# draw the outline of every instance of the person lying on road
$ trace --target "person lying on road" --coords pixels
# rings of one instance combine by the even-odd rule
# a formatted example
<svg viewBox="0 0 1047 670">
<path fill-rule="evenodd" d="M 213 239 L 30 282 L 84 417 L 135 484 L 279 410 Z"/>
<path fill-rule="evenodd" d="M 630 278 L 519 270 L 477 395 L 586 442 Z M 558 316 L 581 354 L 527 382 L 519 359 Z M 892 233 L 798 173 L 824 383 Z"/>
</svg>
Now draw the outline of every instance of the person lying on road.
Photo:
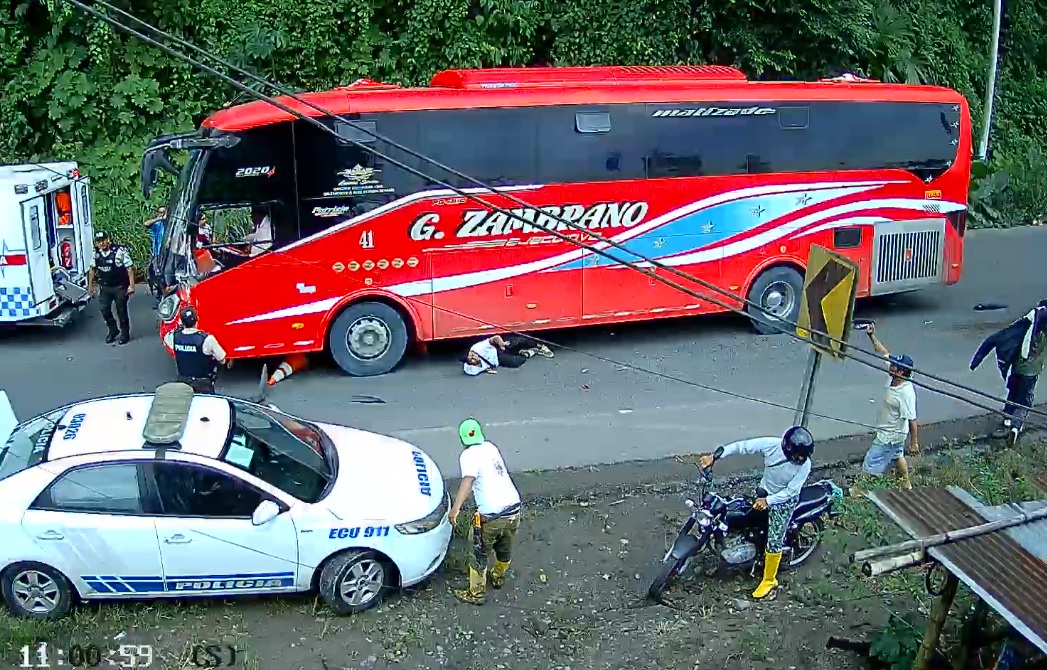
<svg viewBox="0 0 1047 670">
<path fill-rule="evenodd" d="M 461 358 L 465 375 L 474 376 L 484 373 L 496 373 L 498 367 L 518 368 L 534 355 L 552 358 L 554 354 L 549 347 L 530 338 L 510 335 L 504 338 L 496 335 L 472 345 L 466 355 Z"/>
</svg>

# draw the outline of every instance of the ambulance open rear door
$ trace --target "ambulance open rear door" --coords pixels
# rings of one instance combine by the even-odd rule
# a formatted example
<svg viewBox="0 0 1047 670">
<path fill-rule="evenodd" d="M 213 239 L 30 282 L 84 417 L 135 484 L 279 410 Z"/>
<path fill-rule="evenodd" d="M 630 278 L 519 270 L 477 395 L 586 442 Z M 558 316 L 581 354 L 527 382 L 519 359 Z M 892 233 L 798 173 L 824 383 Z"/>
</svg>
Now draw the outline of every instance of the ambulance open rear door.
<svg viewBox="0 0 1047 670">
<path fill-rule="evenodd" d="M 29 288 L 34 306 L 38 306 L 49 301 L 55 297 L 55 293 L 51 270 L 50 252 L 47 229 L 47 203 L 44 196 L 37 196 L 21 203 L 25 250 L 30 284 Z"/>
<path fill-rule="evenodd" d="M 79 274 L 85 274 L 93 260 L 93 223 L 90 199 L 90 179 L 85 177 L 79 177 L 71 184 L 75 227 L 76 245 L 78 258 L 75 267 L 79 269 Z"/>
</svg>

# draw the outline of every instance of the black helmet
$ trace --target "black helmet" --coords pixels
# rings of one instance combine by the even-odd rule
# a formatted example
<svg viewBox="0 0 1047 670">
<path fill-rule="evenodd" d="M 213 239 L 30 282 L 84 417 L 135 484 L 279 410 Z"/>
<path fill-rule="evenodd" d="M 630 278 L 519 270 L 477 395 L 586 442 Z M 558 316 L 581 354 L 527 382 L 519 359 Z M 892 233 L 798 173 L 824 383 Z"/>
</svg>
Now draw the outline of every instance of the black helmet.
<svg viewBox="0 0 1047 670">
<path fill-rule="evenodd" d="M 196 309 L 190 305 L 182 308 L 179 315 L 182 326 L 189 328 L 195 327 L 198 322 L 198 317 Z"/>
<path fill-rule="evenodd" d="M 782 450 L 787 459 L 793 461 L 802 462 L 810 458 L 813 454 L 815 444 L 813 436 L 807 428 L 800 426 L 794 426 L 786 431 L 782 439 Z"/>
</svg>

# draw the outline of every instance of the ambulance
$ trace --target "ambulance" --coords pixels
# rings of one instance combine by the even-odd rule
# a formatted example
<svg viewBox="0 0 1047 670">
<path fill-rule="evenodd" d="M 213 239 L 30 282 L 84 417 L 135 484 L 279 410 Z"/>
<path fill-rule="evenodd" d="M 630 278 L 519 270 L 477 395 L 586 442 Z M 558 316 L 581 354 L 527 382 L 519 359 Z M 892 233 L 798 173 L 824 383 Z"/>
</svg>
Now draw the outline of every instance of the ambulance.
<svg viewBox="0 0 1047 670">
<path fill-rule="evenodd" d="M 92 240 L 93 234 L 89 179 L 82 177 L 75 162 L 57 162 L 45 164 L 0 165 L 0 326 L 31 325 L 66 326 L 88 303 L 87 276 L 93 256 Z"/>
</svg>

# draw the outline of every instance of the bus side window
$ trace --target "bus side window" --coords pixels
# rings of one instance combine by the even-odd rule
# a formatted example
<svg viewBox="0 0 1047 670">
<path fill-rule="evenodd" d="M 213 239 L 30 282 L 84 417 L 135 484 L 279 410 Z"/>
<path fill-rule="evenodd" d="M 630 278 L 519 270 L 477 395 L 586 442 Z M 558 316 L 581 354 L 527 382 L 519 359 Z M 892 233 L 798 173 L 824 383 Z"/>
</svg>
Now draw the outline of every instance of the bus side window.
<svg viewBox="0 0 1047 670">
<path fill-rule="evenodd" d="M 646 144 L 647 178 L 711 176 L 743 174 L 747 172 L 749 155 L 748 144 L 747 130 L 751 116 L 693 116 L 694 108 L 721 106 L 734 107 L 736 103 L 705 103 L 647 104 L 643 130 Z M 673 116 L 666 112 L 677 112 Z"/>
<path fill-rule="evenodd" d="M 644 150 L 636 128 L 643 120 L 643 105 L 607 105 L 599 107 L 568 106 L 536 108 L 534 112 L 538 121 L 538 184 L 598 182 L 641 179 L 645 177 L 643 156 Z"/>
<path fill-rule="evenodd" d="M 537 164 L 538 142 L 538 115 L 534 108 L 494 108 L 487 109 L 433 110 L 424 113 L 424 124 L 421 136 L 421 152 L 434 158 L 445 165 L 489 185 L 498 186 L 539 183 Z M 424 170 L 444 182 L 460 188 L 476 187 L 475 183 L 431 166 L 423 166 Z"/>
<path fill-rule="evenodd" d="M 333 119 L 330 126 L 335 130 L 336 136 L 300 121 L 295 130 L 299 207 L 299 236 L 305 238 L 424 188 L 424 182 L 392 161 L 414 168 L 418 167 L 418 159 L 377 137 L 381 136 L 409 149 L 417 149 L 419 114 L 411 112 L 357 115 L 346 120 Z"/>
</svg>

